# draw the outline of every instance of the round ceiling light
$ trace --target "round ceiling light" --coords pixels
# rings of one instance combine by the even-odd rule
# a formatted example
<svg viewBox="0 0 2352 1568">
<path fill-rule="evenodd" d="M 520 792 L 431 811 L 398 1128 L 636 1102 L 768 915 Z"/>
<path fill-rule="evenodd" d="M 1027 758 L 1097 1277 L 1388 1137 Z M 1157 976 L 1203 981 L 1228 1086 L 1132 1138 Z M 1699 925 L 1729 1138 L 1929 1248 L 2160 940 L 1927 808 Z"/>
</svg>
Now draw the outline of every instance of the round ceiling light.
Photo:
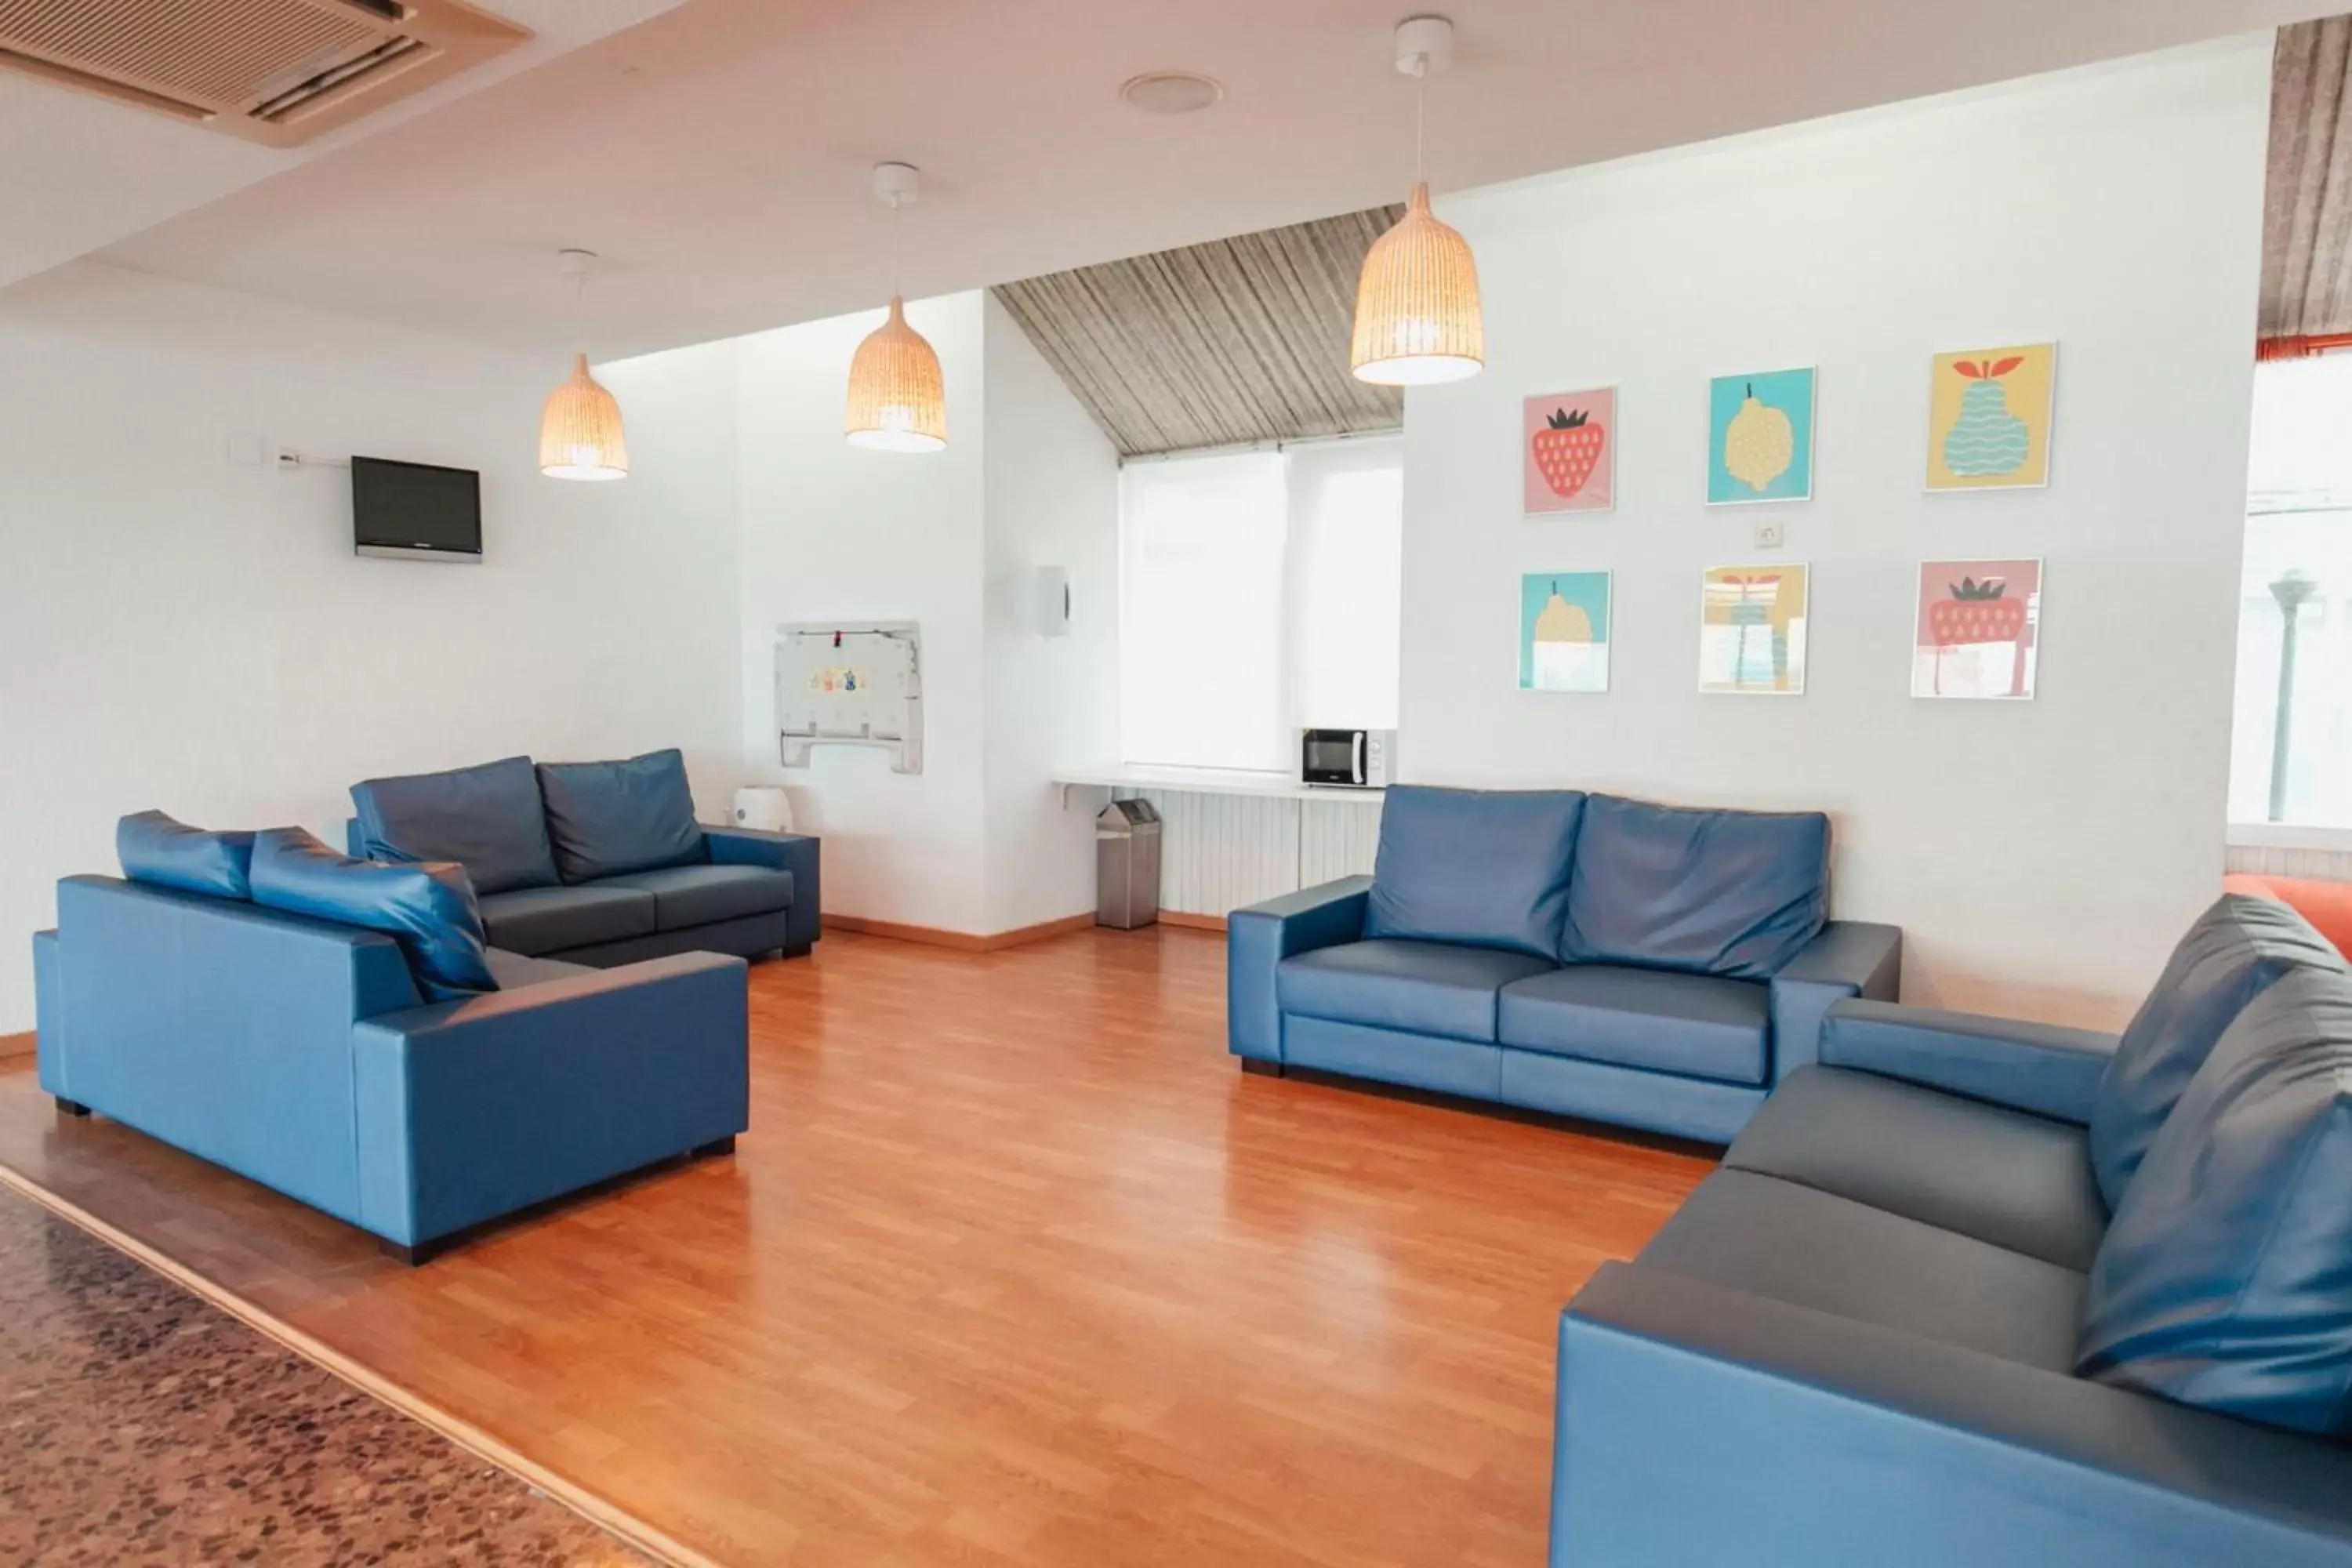
<svg viewBox="0 0 2352 1568">
<path fill-rule="evenodd" d="M 1148 72 L 1130 79 L 1120 86 L 1120 97 L 1130 106 L 1146 112 L 1167 115 L 1192 113 L 1212 107 L 1223 97 L 1223 87 L 1212 78 L 1193 72 L 1167 70 Z"/>
</svg>

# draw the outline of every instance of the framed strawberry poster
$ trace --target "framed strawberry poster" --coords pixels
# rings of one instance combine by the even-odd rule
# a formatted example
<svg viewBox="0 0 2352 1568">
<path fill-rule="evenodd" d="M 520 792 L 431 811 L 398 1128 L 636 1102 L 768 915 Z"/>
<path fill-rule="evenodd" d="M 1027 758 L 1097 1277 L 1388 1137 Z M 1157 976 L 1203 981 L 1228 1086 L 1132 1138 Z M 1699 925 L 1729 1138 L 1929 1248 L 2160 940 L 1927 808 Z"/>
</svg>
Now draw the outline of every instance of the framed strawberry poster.
<svg viewBox="0 0 2352 1568">
<path fill-rule="evenodd" d="M 1613 508 L 1615 453 L 1618 440 L 1616 388 L 1599 389 L 1534 396 L 1525 399 L 1521 453 L 1526 513 L 1530 514 L 1609 510 Z"/>
<path fill-rule="evenodd" d="M 1914 642 L 1911 689 L 1913 697 L 2025 700 L 2034 697 L 2042 611 L 2042 561 L 2029 559 L 1929 561 L 1920 566 Z"/>
</svg>

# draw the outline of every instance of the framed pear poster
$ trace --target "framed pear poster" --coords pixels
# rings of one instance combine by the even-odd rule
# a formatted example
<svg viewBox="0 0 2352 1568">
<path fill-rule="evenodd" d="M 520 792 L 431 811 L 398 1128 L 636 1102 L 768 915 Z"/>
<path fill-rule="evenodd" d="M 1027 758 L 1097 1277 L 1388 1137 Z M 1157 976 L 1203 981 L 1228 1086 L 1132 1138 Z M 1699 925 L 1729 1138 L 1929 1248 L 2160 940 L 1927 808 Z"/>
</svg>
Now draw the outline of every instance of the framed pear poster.
<svg viewBox="0 0 2352 1568">
<path fill-rule="evenodd" d="M 1717 377 L 1711 382 L 1707 502 L 1712 505 L 1812 499 L 1816 372 L 1811 367 Z"/>
<path fill-rule="evenodd" d="M 1938 354 L 1932 360 L 1927 486 L 1930 492 L 2043 487 L 2048 483 L 2054 405 L 2055 342 Z"/>
</svg>

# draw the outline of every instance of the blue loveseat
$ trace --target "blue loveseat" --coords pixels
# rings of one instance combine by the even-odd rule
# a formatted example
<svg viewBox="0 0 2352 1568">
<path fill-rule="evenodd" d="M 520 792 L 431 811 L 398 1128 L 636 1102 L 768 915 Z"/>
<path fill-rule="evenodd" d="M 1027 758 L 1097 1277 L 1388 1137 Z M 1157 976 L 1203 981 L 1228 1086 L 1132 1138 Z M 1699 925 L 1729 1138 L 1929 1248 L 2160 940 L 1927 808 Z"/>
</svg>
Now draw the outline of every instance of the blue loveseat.
<svg viewBox="0 0 2352 1568">
<path fill-rule="evenodd" d="M 72 1115 L 98 1111 L 377 1235 L 394 1254 L 413 1263 L 486 1222 L 677 1155 L 724 1152 L 748 1125 L 747 966 L 740 957 L 688 952 L 601 970 L 488 950 L 488 988 L 453 991 L 420 970 L 405 936 L 254 903 L 239 886 L 205 889 L 79 875 L 58 884 L 58 926 L 35 936 L 38 1081 Z"/>
<path fill-rule="evenodd" d="M 1769 1568 L 1978 1568 L 1984 1564 L 2065 1564 L 2069 1568 L 2344 1568 L 2352 1559 L 2352 983 L 2338 954 L 2283 906 L 2227 897 L 2197 924 L 2121 1037 L 1853 999 L 1829 1007 L 1815 1065 L 1788 1076 L 1694 1195 L 1633 1263 L 1603 1266 L 1561 1321 L 1550 1562 L 1558 1568 L 1737 1563 Z"/>
<path fill-rule="evenodd" d="M 1725 1143 L 1738 1131 L 1775 1084 L 1816 1058 L 1822 1017 L 1842 998 L 1895 999 L 1900 970 L 1901 931 L 1891 926 L 1827 921 L 1829 826 L 1822 815 L 1677 809 L 1576 791 L 1493 792 L 1401 786 L 1387 792 L 1375 870 L 1234 911 L 1229 919 L 1229 1046 L 1247 1070 L 1278 1073 L 1300 1066 Z"/>
<path fill-rule="evenodd" d="M 436 773 L 374 779 L 352 786 L 357 816 L 346 827 L 350 853 L 364 859 L 459 863 L 471 879 L 490 945 L 518 954 L 602 967 L 687 951 L 804 956 L 820 936 L 819 839 L 807 836 L 698 826 L 681 755 L 670 749 L 616 763 L 536 763 L 523 756 Z"/>
</svg>

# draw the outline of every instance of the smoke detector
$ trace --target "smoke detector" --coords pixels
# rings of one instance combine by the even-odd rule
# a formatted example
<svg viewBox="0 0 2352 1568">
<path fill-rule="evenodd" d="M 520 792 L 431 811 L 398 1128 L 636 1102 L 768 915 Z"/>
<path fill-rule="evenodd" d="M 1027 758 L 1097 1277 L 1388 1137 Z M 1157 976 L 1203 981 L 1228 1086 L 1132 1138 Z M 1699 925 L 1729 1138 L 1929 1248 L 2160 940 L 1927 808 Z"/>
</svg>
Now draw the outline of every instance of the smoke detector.
<svg viewBox="0 0 2352 1568">
<path fill-rule="evenodd" d="M 1129 106 L 1151 114 L 1171 115 L 1192 113 L 1210 108 L 1222 99 L 1224 89 L 1219 82 L 1202 74 L 1180 70 L 1166 70 L 1143 73 L 1129 79 L 1119 88 L 1120 96 Z"/>
</svg>

